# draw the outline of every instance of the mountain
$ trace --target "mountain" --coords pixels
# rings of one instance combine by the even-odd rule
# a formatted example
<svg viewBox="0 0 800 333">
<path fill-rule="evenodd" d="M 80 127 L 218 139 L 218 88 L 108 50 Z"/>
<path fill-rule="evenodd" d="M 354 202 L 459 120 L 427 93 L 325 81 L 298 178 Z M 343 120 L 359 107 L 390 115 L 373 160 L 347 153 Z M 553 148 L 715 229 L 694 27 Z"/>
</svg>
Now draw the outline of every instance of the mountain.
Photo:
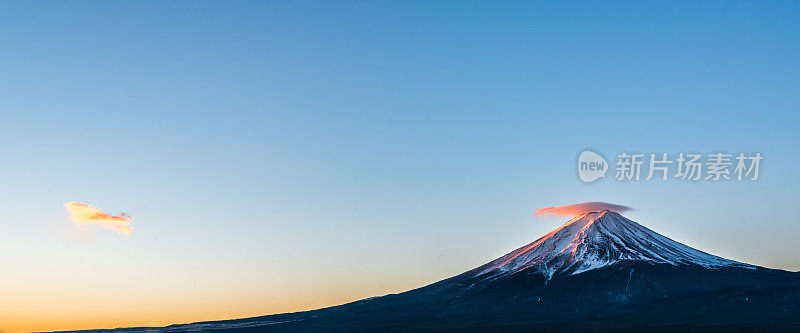
<svg viewBox="0 0 800 333">
<path fill-rule="evenodd" d="M 475 276 L 485 276 L 493 278 L 531 270 L 540 272 L 549 278 L 558 273 L 576 274 L 590 270 L 613 265 L 623 260 L 675 265 L 694 265 L 707 268 L 736 267 L 752 269 L 756 267 L 711 255 L 674 241 L 650 230 L 612 211 L 604 210 L 599 212 L 587 212 L 570 220 L 560 227 L 535 241 L 470 272 Z"/>
<path fill-rule="evenodd" d="M 126 328 L 118 331 L 175 332 L 206 330 L 248 332 L 391 332 L 424 331 L 436 332 L 533 331 L 671 331 L 682 329 L 707 331 L 754 330 L 781 331 L 800 331 L 800 273 L 764 268 L 718 257 L 669 239 L 612 211 L 605 210 L 581 214 L 539 239 L 486 264 L 456 276 L 407 292 L 377 297 L 317 310 L 233 320 L 177 325 L 160 328 Z"/>
</svg>

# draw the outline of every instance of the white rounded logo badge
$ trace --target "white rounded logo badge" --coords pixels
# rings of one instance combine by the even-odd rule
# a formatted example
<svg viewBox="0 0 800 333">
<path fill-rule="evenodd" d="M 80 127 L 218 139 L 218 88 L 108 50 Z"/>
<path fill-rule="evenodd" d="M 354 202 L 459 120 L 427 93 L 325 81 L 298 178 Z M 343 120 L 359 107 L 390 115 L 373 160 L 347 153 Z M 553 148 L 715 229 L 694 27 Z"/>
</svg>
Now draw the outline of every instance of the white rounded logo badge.
<svg viewBox="0 0 800 333">
<path fill-rule="evenodd" d="M 590 183 L 604 177 L 608 168 L 608 164 L 603 157 L 592 151 L 586 150 L 581 152 L 578 158 L 578 174 L 581 181 L 586 183 Z"/>
</svg>

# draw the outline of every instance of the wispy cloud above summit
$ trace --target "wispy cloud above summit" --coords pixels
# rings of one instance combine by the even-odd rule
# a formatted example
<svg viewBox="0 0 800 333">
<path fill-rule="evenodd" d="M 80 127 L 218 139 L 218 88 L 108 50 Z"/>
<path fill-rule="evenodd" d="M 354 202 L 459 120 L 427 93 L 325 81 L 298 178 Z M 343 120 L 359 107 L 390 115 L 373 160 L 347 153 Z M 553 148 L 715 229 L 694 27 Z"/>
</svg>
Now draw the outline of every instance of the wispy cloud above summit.
<svg viewBox="0 0 800 333">
<path fill-rule="evenodd" d="M 71 202 L 64 204 L 64 206 L 70 214 L 69 219 L 77 225 L 81 225 L 89 223 L 97 224 L 106 229 L 112 230 L 126 235 L 130 235 L 133 229 L 130 225 L 133 218 L 125 213 L 118 215 L 107 214 L 100 209 L 92 205 L 78 202 Z"/>
<path fill-rule="evenodd" d="M 628 211 L 634 210 L 630 207 L 602 202 L 585 202 L 583 203 L 553 207 L 548 207 L 537 209 L 534 216 L 538 216 L 548 214 L 553 214 L 561 216 L 567 216 L 572 217 L 587 212 L 604 210 L 604 209 L 620 213 L 628 212 Z"/>
</svg>

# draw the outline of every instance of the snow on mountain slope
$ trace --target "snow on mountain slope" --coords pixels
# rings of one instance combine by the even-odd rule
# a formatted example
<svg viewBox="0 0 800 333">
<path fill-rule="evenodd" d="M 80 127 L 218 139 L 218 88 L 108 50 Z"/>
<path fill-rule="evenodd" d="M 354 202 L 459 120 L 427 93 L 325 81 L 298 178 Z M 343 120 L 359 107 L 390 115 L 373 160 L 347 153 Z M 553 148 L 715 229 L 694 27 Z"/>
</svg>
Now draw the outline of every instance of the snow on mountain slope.
<svg viewBox="0 0 800 333">
<path fill-rule="evenodd" d="M 726 259 L 703 252 L 672 240 L 653 231 L 612 211 L 605 210 L 585 213 L 572 219 L 560 227 L 531 243 L 471 271 L 474 276 L 485 275 L 489 278 L 530 269 L 538 270 L 550 278 L 557 272 L 575 274 L 610 265 L 623 260 L 643 261 L 676 265 L 698 265 L 706 268 L 733 267 L 755 269 L 755 266 Z"/>
</svg>

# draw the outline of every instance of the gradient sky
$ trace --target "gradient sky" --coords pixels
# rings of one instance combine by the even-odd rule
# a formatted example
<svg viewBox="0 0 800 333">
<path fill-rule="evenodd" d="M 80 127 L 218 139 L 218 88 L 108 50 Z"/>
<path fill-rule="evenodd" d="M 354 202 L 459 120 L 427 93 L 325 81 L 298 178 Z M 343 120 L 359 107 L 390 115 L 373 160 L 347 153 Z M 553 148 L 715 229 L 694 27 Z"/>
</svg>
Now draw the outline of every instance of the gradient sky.
<svg viewBox="0 0 800 333">
<path fill-rule="evenodd" d="M 15 331 L 154 325 L 260 315 L 321 307 L 421 286 L 480 265 L 541 236 L 567 220 L 534 218 L 536 208 L 600 200 L 635 208 L 624 215 L 675 240 L 724 257 L 774 268 L 800 270 L 797 201 L 800 131 L 800 2 L 570 2 L 358 1 L 316 2 L 94 1 L 12 2 L 0 2 L 0 238 L 0 330 Z M 617 182 L 610 178 L 587 186 L 576 179 L 575 158 L 586 147 L 612 157 L 620 152 L 757 151 L 765 155 L 758 182 Z M 91 225 L 78 228 L 68 218 L 65 202 L 90 203 L 110 213 L 126 212 L 135 218 L 130 237 Z"/>
</svg>

